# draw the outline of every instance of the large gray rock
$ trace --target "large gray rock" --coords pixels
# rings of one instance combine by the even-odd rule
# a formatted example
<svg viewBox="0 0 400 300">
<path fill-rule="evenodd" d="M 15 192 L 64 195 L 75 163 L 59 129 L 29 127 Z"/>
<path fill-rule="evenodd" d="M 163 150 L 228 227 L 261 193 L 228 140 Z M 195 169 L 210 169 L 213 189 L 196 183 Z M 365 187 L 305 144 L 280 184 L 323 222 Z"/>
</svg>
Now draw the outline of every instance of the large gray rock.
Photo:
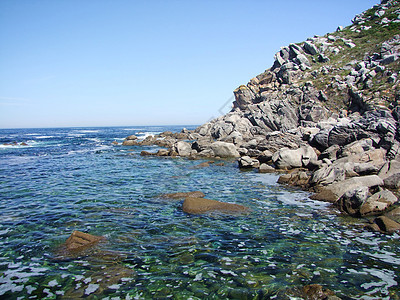
<svg viewBox="0 0 400 300">
<path fill-rule="evenodd" d="M 312 42 L 308 41 L 307 40 L 304 44 L 304 50 L 309 54 L 314 55 L 318 53 L 318 49 L 317 48 Z"/>
<path fill-rule="evenodd" d="M 240 157 L 240 155 L 235 145 L 234 144 L 225 142 L 218 141 L 213 143 L 210 146 L 213 151 L 215 156 L 218 156 L 222 158 L 233 158 Z"/>
<path fill-rule="evenodd" d="M 385 187 L 392 189 L 399 189 L 400 187 L 400 173 L 396 173 L 398 174 L 394 174 L 384 179 L 384 183 Z"/>
<path fill-rule="evenodd" d="M 331 184 L 325 187 L 321 188 L 319 192 L 311 197 L 312 199 L 331 202 L 332 203 L 336 203 L 341 196 L 347 192 L 363 186 L 370 188 L 370 187 L 381 186 L 383 185 L 383 180 L 379 176 L 375 175 L 370 175 L 368 176 L 356 177 L 352 178 L 339 182 Z"/>
<path fill-rule="evenodd" d="M 383 179 L 385 179 L 395 174 L 400 173 L 400 161 L 395 160 L 391 160 L 391 161 L 385 163 L 379 171 L 378 175 Z"/>
<path fill-rule="evenodd" d="M 175 144 L 175 150 L 179 155 L 180 156 L 188 156 L 190 155 L 192 151 L 192 147 L 190 143 L 182 141 L 180 141 Z"/>
<path fill-rule="evenodd" d="M 295 168 L 306 167 L 312 162 L 317 161 L 317 156 L 314 150 L 309 146 L 305 146 L 298 149 L 292 150 L 293 149 L 283 148 L 273 154 L 272 160 L 277 168 L 282 169 L 290 169 Z"/>
<path fill-rule="evenodd" d="M 312 185 L 326 185 L 345 180 L 346 176 L 346 172 L 342 165 L 333 165 L 329 166 L 325 166 L 321 168 L 314 172 L 311 178 L 310 183 Z"/>
</svg>

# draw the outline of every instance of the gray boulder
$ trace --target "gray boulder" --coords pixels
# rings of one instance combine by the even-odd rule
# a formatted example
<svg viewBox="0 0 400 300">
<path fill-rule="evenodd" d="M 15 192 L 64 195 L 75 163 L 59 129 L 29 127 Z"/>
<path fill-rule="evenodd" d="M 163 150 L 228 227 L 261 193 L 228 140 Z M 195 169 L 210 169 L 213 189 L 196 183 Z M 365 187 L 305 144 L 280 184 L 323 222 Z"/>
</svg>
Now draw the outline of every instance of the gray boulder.
<svg viewBox="0 0 400 300">
<path fill-rule="evenodd" d="M 238 159 L 239 167 L 242 168 L 258 168 L 260 165 L 259 161 L 248 156 L 243 156 Z"/>
<path fill-rule="evenodd" d="M 231 158 L 240 157 L 240 155 L 236 147 L 233 143 L 230 143 L 218 141 L 213 143 L 210 146 L 215 156 L 218 156 L 222 158 Z"/>
<path fill-rule="evenodd" d="M 310 184 L 313 185 L 326 185 L 345 180 L 346 176 L 346 172 L 344 168 L 340 165 L 334 165 L 330 166 L 325 166 L 314 172 L 310 180 Z"/>
<path fill-rule="evenodd" d="M 384 186 L 391 189 L 399 189 L 400 187 L 400 173 L 396 173 L 398 174 L 394 174 L 384 179 Z"/>
<path fill-rule="evenodd" d="M 306 41 L 303 46 L 305 51 L 306 52 L 311 55 L 314 55 L 318 53 L 318 49 L 317 48 L 314 44 L 309 41 Z"/>
<path fill-rule="evenodd" d="M 298 149 L 293 150 L 288 148 L 283 148 L 273 154 L 272 160 L 277 168 L 282 169 L 290 169 L 295 168 L 306 167 L 312 162 L 317 161 L 317 156 L 314 150 L 309 146 L 305 146 Z"/>
<path fill-rule="evenodd" d="M 174 149 L 178 154 L 180 156 L 188 156 L 190 155 L 192 151 L 192 147 L 190 143 L 182 141 L 178 141 L 174 146 L 175 149 Z"/>
</svg>

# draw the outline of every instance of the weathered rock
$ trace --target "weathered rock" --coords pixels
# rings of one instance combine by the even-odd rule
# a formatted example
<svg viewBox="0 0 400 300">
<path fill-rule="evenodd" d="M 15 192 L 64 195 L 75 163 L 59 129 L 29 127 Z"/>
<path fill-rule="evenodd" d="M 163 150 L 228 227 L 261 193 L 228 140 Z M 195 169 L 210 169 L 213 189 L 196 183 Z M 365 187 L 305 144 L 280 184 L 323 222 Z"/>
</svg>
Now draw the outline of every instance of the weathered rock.
<svg viewBox="0 0 400 300">
<path fill-rule="evenodd" d="M 73 232 L 70 236 L 66 241 L 64 245 L 66 250 L 70 252 L 79 252 L 87 249 L 95 245 L 106 238 L 100 236 L 96 236 L 78 231 L 73 231 Z"/>
<path fill-rule="evenodd" d="M 315 55 L 319 52 L 317 48 L 312 42 L 308 41 L 307 40 L 304 44 L 304 49 L 307 53 L 311 55 Z"/>
<path fill-rule="evenodd" d="M 190 155 L 192 151 L 192 147 L 190 143 L 182 141 L 178 141 L 175 145 L 175 150 L 178 154 L 180 156 L 184 156 L 182 157 L 188 156 Z"/>
<path fill-rule="evenodd" d="M 386 213 L 385 216 L 397 222 L 400 222 L 400 207 L 397 207 L 392 210 Z"/>
<path fill-rule="evenodd" d="M 259 161 L 248 156 L 243 156 L 238 159 L 239 167 L 242 168 L 258 168 L 260 165 Z"/>
<path fill-rule="evenodd" d="M 322 159 L 327 158 L 332 161 L 336 160 L 337 158 L 337 154 L 340 149 L 340 146 L 338 145 L 332 145 L 326 149 L 320 154 L 319 159 Z"/>
<path fill-rule="evenodd" d="M 398 174 L 394 174 L 384 179 L 384 186 L 391 189 L 399 189 L 400 187 L 400 173 L 396 173 Z"/>
<path fill-rule="evenodd" d="M 185 192 L 169 193 L 160 195 L 160 198 L 177 199 L 184 199 L 188 197 L 201 198 L 205 197 L 205 194 L 200 191 L 194 191 L 190 192 Z"/>
<path fill-rule="evenodd" d="M 294 168 L 307 167 L 311 161 L 317 161 L 317 156 L 314 150 L 311 147 L 307 146 L 295 150 L 287 149 L 289 148 L 284 148 L 274 153 L 272 160 L 277 168 L 282 169 L 290 169 Z"/>
<path fill-rule="evenodd" d="M 378 225 L 380 230 L 385 233 L 391 234 L 395 232 L 400 230 L 400 223 L 397 222 L 385 216 L 380 216 L 374 220 L 374 223 Z"/>
<path fill-rule="evenodd" d="M 383 179 L 385 179 L 395 174 L 400 173 L 400 161 L 394 160 L 390 160 L 392 161 L 387 162 L 383 165 L 379 171 L 378 175 Z"/>
<path fill-rule="evenodd" d="M 283 184 L 288 184 L 290 185 L 304 188 L 308 186 L 308 183 L 310 178 L 304 170 L 299 169 L 287 174 L 285 174 L 279 177 L 278 182 L 278 183 Z"/>
<path fill-rule="evenodd" d="M 150 152 L 145 150 L 144 150 L 142 151 L 141 151 L 140 155 L 143 156 L 153 156 L 157 154 L 155 153 Z"/>
<path fill-rule="evenodd" d="M 391 192 L 387 190 L 381 190 L 370 197 L 362 204 L 359 210 L 361 216 L 374 215 L 379 214 L 386 210 L 392 205 L 398 201 L 397 197 Z"/>
<path fill-rule="evenodd" d="M 264 163 L 266 163 L 272 160 L 273 154 L 272 152 L 268 150 L 264 150 L 257 158 L 261 164 Z"/>
<path fill-rule="evenodd" d="M 223 158 L 231 158 L 240 157 L 240 155 L 235 145 L 231 143 L 217 141 L 217 142 L 212 143 L 210 147 L 214 153 L 214 155 Z"/>
<path fill-rule="evenodd" d="M 345 193 L 349 191 L 357 188 L 363 186 L 370 188 L 370 187 L 381 186 L 383 185 L 383 180 L 376 175 L 370 175 L 368 176 L 356 177 L 347 179 L 343 181 L 331 184 L 325 187 L 322 187 L 318 193 L 311 196 L 312 199 L 323 201 L 327 201 L 333 203 L 337 202 L 340 197 Z"/>
<path fill-rule="evenodd" d="M 265 163 L 262 163 L 259 168 L 259 173 L 271 173 L 276 171 L 273 167 Z"/>
<path fill-rule="evenodd" d="M 238 204 L 228 203 L 202 198 L 187 197 L 182 206 L 182 210 L 187 213 L 192 214 L 202 214 L 210 212 L 233 213 L 240 213 L 247 212 L 250 210 L 246 207 Z"/>
<path fill-rule="evenodd" d="M 346 213 L 352 216 L 358 216 L 360 213 L 360 208 L 367 199 L 368 197 L 369 189 L 366 187 L 362 186 L 348 191 L 344 193 L 336 203 L 336 205 L 341 211 Z"/>
<path fill-rule="evenodd" d="M 134 135 L 131 135 L 127 137 L 126 140 L 137 140 L 138 138 L 138 137 Z"/>
<path fill-rule="evenodd" d="M 338 165 L 325 166 L 314 172 L 311 178 L 310 183 L 310 184 L 315 185 L 326 185 L 331 184 L 335 182 L 339 182 L 345 180 L 346 176 L 346 171 L 341 164 L 336 164 Z"/>
<path fill-rule="evenodd" d="M 170 152 L 169 150 L 165 149 L 161 149 L 157 151 L 156 156 L 169 156 Z"/>
<path fill-rule="evenodd" d="M 135 140 L 124 140 L 122 144 L 122 145 L 127 146 L 136 146 L 140 144 Z"/>
<path fill-rule="evenodd" d="M 321 299 L 328 300 L 340 300 L 340 298 L 336 297 L 334 292 L 328 289 L 323 288 L 321 285 L 317 284 L 309 284 L 311 285 L 307 285 L 302 288 L 302 295 L 303 299 L 312 300 L 323 300 Z"/>
</svg>

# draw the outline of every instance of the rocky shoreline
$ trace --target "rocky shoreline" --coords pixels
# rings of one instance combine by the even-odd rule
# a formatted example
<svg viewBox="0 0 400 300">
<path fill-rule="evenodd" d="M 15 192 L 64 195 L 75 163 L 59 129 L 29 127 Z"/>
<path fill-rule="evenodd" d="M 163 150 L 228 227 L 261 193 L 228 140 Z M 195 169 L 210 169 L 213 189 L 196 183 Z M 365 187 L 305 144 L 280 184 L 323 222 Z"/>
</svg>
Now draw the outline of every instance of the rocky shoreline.
<svg viewBox="0 0 400 300">
<path fill-rule="evenodd" d="M 342 212 L 354 217 L 366 218 L 368 229 L 385 233 L 391 233 L 400 230 L 400 208 L 395 206 L 399 201 L 400 173 L 400 90 L 398 75 L 400 71 L 400 5 L 397 0 L 384 1 L 354 18 L 352 25 L 321 37 L 317 36 L 302 42 L 284 47 L 276 54 L 273 66 L 234 91 L 235 99 L 232 110 L 227 114 L 209 122 L 192 131 L 184 129 L 179 133 L 165 132 L 140 141 L 134 136 L 127 137 L 122 145 L 129 146 L 157 145 L 164 148 L 155 153 L 142 151 L 142 155 L 179 156 L 193 159 L 222 158 L 236 158 L 240 168 L 256 168 L 260 172 L 287 172 L 279 178 L 279 183 L 293 185 L 314 193 L 312 198 L 333 203 Z"/>
</svg>

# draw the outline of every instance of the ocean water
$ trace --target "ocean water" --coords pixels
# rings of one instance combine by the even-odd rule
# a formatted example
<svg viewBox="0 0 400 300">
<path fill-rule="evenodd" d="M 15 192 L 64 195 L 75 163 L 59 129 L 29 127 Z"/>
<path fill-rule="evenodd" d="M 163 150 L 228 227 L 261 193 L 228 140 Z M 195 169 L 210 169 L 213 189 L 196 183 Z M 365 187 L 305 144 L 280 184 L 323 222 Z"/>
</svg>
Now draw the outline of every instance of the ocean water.
<svg viewBox="0 0 400 300">
<path fill-rule="evenodd" d="M 342 299 L 399 299 L 400 253 L 400 242 L 398 233 L 390 236 L 363 230 L 361 220 L 341 216 L 329 204 L 308 199 L 310 194 L 276 184 L 278 175 L 239 171 L 236 161 L 225 160 L 223 166 L 212 164 L 204 169 L 197 166 L 205 160 L 196 161 L 178 158 L 140 157 L 141 150 L 157 151 L 157 147 L 128 147 L 110 144 L 114 141 L 121 143 L 126 136 L 136 133 L 140 138 L 167 130 L 179 131 L 181 127 L 164 127 L 63 128 L 57 129 L 28 129 L 0 130 L 0 299 L 7 299 L 250 299 L 285 299 L 298 288 L 308 284 L 318 284 L 333 291 Z M 161 193 L 203 191 L 207 198 L 241 204 L 252 209 L 247 215 L 187 215 L 181 209 L 182 201 L 163 199 Z M 68 255 L 59 252 L 62 245 L 75 229 L 107 238 L 104 242 L 85 252 Z M 5 145 L 14 142 L 18 145 Z"/>
</svg>

